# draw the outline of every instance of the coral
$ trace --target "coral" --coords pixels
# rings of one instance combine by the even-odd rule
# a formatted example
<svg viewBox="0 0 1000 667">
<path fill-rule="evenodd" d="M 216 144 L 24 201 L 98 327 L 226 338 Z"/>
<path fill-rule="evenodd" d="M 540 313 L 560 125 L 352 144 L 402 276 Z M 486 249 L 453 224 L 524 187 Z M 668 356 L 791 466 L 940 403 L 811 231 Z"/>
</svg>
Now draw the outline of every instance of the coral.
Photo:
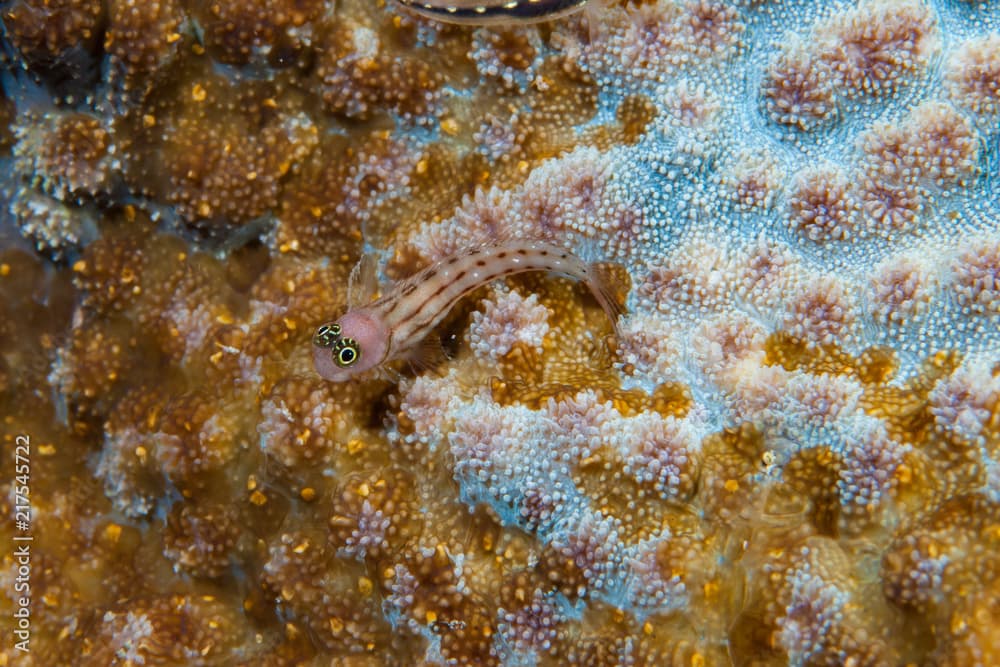
<svg viewBox="0 0 1000 667">
<path fill-rule="evenodd" d="M 106 234 L 87 246 L 74 266 L 74 283 L 84 295 L 86 307 L 105 314 L 119 312 L 135 304 L 144 289 L 141 279 L 145 274 L 146 251 L 141 240 L 134 235 Z"/>
<path fill-rule="evenodd" d="M 259 2 L 236 2 L 229 0 L 215 3 L 203 8 L 198 15 L 205 32 L 205 42 L 210 54 L 224 63 L 242 65 L 259 60 L 278 68 L 300 63 L 306 56 L 306 52 L 313 42 L 313 23 L 323 12 L 323 3 L 318 0 L 287 2 L 276 5 Z"/>
<path fill-rule="evenodd" d="M 692 350 L 705 374 L 727 387 L 746 367 L 758 362 L 765 349 L 766 330 L 761 323 L 741 313 L 714 317 L 704 322 L 695 333 L 691 344 Z"/>
<path fill-rule="evenodd" d="M 686 499 L 693 491 L 698 475 L 698 448 L 696 432 L 691 425 L 673 417 L 666 417 L 653 413 L 642 413 L 627 420 L 606 422 L 602 427 L 605 441 L 615 440 L 625 463 L 624 469 L 626 473 L 632 475 L 641 486 L 648 486 L 663 498 Z"/>
<path fill-rule="evenodd" d="M 552 542 L 540 557 L 539 569 L 561 593 L 572 600 L 610 587 L 620 565 L 621 556 L 617 548 L 619 540 L 615 519 L 602 517 L 595 512 L 584 513 L 573 525 L 560 525 L 554 531 Z"/>
<path fill-rule="evenodd" d="M 625 371 L 631 374 L 638 373 L 659 381 L 672 377 L 680 360 L 679 343 L 672 340 L 673 331 L 657 318 L 639 314 L 629 316 L 621 328 L 618 355 Z"/>
<path fill-rule="evenodd" d="M 844 340 L 856 316 L 855 297 L 842 282 L 835 278 L 826 276 L 814 279 L 792 295 L 785 318 L 785 326 L 792 335 L 806 340 L 812 344 L 829 344 L 839 340 Z"/>
<path fill-rule="evenodd" d="M 349 118 L 365 119 L 382 110 L 391 110 L 407 118 L 425 116 L 436 111 L 442 76 L 422 61 L 404 56 L 393 59 L 382 51 L 379 36 L 369 29 L 358 26 L 353 29 L 338 25 L 331 32 L 327 44 L 318 57 L 317 74 L 321 82 L 321 93 L 325 106 L 330 112 L 344 115 Z"/>
<path fill-rule="evenodd" d="M 281 173 L 281 166 L 277 159 L 278 153 L 272 150 L 270 145 L 282 139 L 272 132 L 266 132 L 261 139 L 246 140 L 246 135 L 233 127 L 222 132 L 213 131 L 198 122 L 180 122 L 171 137 L 170 153 L 166 163 L 170 195 L 182 216 L 192 222 L 207 219 L 224 219 L 235 223 L 248 222 L 276 205 L 277 181 Z"/>
<path fill-rule="evenodd" d="M 847 534 L 867 524 L 878 517 L 878 513 L 895 493 L 897 482 L 897 474 L 910 448 L 890 439 L 883 426 L 868 419 L 862 420 L 856 432 L 850 434 L 843 445 L 844 465 L 840 470 L 837 484 L 838 496 L 841 507 L 841 530 Z"/>
<path fill-rule="evenodd" d="M 234 609 L 212 596 L 189 596 L 177 595 L 154 598 L 147 601 L 136 600 L 126 605 L 107 611 L 102 618 L 99 633 L 87 642 L 89 646 L 82 664 L 111 664 L 118 660 L 140 664 L 151 662 L 178 662 L 206 664 L 212 660 L 233 654 L 241 645 L 248 638 L 238 637 L 239 622 Z"/>
<path fill-rule="evenodd" d="M 14 130 L 18 140 L 13 152 L 18 161 L 17 168 L 22 174 L 29 175 L 42 191 L 63 201 L 83 195 L 107 194 L 112 186 L 113 157 L 111 153 L 112 135 L 99 118 L 83 113 L 48 114 L 42 119 L 27 118 Z"/>
<path fill-rule="evenodd" d="M 950 56 L 945 66 L 946 70 L 945 81 L 950 96 L 960 108 L 970 111 L 977 116 L 977 120 L 985 123 L 996 116 L 1000 109 L 1000 36 L 994 33 L 964 41 Z"/>
<path fill-rule="evenodd" d="M 261 446 L 266 455 L 273 458 L 282 465 L 291 468 L 320 465 L 330 462 L 337 448 L 336 434 L 345 426 L 335 397 L 328 384 L 315 380 L 287 379 L 275 385 L 261 404 L 261 420 L 257 427 L 261 437 Z"/>
<path fill-rule="evenodd" d="M 77 249 L 94 235 L 95 223 L 92 214 L 88 211 L 71 208 L 60 201 L 28 187 L 23 186 L 18 188 L 11 199 L 9 209 L 22 235 L 31 241 L 37 250 L 50 255 L 55 259 L 62 259 Z"/>
<path fill-rule="evenodd" d="M 560 625 L 566 620 L 566 614 L 559 606 L 554 596 L 546 595 L 536 588 L 529 595 L 516 581 L 507 583 L 502 590 L 506 594 L 498 611 L 499 618 L 498 631 L 502 639 L 515 654 L 529 655 L 535 651 L 542 654 L 552 652 L 555 647 Z"/>
<path fill-rule="evenodd" d="M 858 206 L 846 175 L 837 170 L 819 168 L 804 172 L 798 175 L 789 192 L 789 228 L 814 242 L 824 242 L 849 238 L 855 226 Z"/>
<path fill-rule="evenodd" d="M 117 403 L 115 411 L 104 425 L 104 443 L 95 470 L 96 477 L 103 481 L 106 495 L 118 510 L 129 517 L 146 516 L 154 509 L 163 490 L 163 481 L 156 468 L 153 456 L 151 435 L 163 396 L 158 392 L 148 389 L 137 389 Z"/>
<path fill-rule="evenodd" d="M 982 661 L 985 665 L 996 658 L 997 648 L 991 638 L 997 619 L 996 595 L 998 583 L 998 565 L 996 555 L 997 534 L 993 527 L 997 517 L 997 502 L 977 494 L 956 497 L 941 505 L 939 509 L 918 524 L 898 531 L 883 558 L 881 569 L 886 597 L 895 604 L 916 611 L 919 625 L 935 635 L 936 643 L 929 655 L 940 664 L 957 665 L 967 661 Z"/>
<path fill-rule="evenodd" d="M 231 566 L 235 549 L 239 538 L 239 525 L 234 511 L 228 506 L 194 505 L 187 503 L 177 503 L 168 515 L 164 538 L 164 555 L 173 562 L 175 571 L 187 573 L 197 577 L 215 578 L 224 574 Z"/>
<path fill-rule="evenodd" d="M 817 21 L 808 35 L 792 35 L 772 59 L 762 88 L 766 109 L 772 121 L 803 131 L 812 131 L 831 123 L 841 108 L 853 112 L 860 100 L 890 96 L 900 88 L 918 78 L 939 46 L 937 25 L 933 14 L 925 4 L 917 1 L 895 2 L 868 0 L 851 9 Z"/>
<path fill-rule="evenodd" d="M 501 87 L 523 93 L 538 77 L 538 68 L 541 63 L 539 53 L 541 45 L 536 31 L 523 29 L 510 29 L 505 31 L 481 30 L 474 35 L 473 46 L 470 57 L 475 63 L 480 76 L 486 79 L 495 79 Z"/>
<path fill-rule="evenodd" d="M 170 203 L 184 222 L 194 226 L 207 228 L 243 225 L 277 207 L 280 182 L 289 169 L 291 160 L 303 158 L 314 145 L 315 137 L 303 124 L 278 112 L 271 97 L 273 89 L 265 83 L 242 90 L 218 75 L 208 74 L 192 78 L 180 96 L 148 106 L 138 122 L 140 126 L 120 148 L 126 181 L 134 190 L 156 196 Z"/>
<path fill-rule="evenodd" d="M 938 382 L 928 396 L 930 413 L 937 428 L 966 440 L 977 442 L 991 429 L 995 429 L 995 422 L 1000 404 L 1000 378 L 992 371 L 984 365 L 974 365 L 968 364 L 962 366 L 948 377 Z"/>
<path fill-rule="evenodd" d="M 953 185 L 964 185 L 978 173 L 979 148 L 975 128 L 948 103 L 934 101 L 926 101 L 917 106 L 899 124 L 877 123 L 862 137 L 862 150 L 866 158 L 864 169 L 878 183 L 922 184 L 939 188 L 947 192 Z"/>
<path fill-rule="evenodd" d="M 999 14 L 996 3 L 943 0 L 806 1 L 598 0 L 555 20 L 457 27 L 410 15 L 396 0 L 10 1 L 0 11 L 5 57 L 0 100 L 0 215 L 0 453 L 12 466 L 26 437 L 30 443 L 32 653 L 0 646 L 0 664 L 465 665 L 998 665 L 998 499 L 1000 495 L 1000 237 L 997 212 Z M 556 243 L 613 281 L 622 316 L 611 322 L 584 284 L 544 271 L 507 276 L 462 298 L 427 338 L 445 352 L 434 364 L 336 384 L 317 376 L 309 348 L 317 326 L 452 253 L 524 236 Z M 18 562 L 2 556 L 0 615 L 16 620 Z M 15 474 L 0 485 L 0 512 L 15 517 L 23 483 Z M 351 271 L 362 256 L 374 270 L 374 294 Z"/>
<path fill-rule="evenodd" d="M 702 239 L 694 239 L 679 253 L 666 260 L 657 258 L 648 262 L 645 268 L 645 275 L 635 290 L 644 309 L 655 309 L 661 312 L 674 308 L 703 313 L 711 312 L 724 300 L 730 286 L 733 258 L 730 249 L 724 245 L 713 245 Z"/>
<path fill-rule="evenodd" d="M 871 0 L 860 5 L 857 9 L 838 15 L 815 28 L 816 35 L 828 36 L 829 41 L 820 47 L 821 56 L 836 78 L 838 86 L 848 97 L 889 95 L 896 91 L 906 77 L 911 77 L 924 67 L 937 47 L 938 30 L 933 14 L 925 3 L 910 1 L 900 3 Z"/>
<path fill-rule="evenodd" d="M 766 109 L 772 121 L 806 131 L 812 130 L 833 118 L 837 112 L 836 82 L 829 66 L 818 55 L 813 53 L 799 41 L 793 41 L 774 57 L 769 66 L 766 82 L 762 86 Z"/>
<path fill-rule="evenodd" d="M 307 534 L 286 531 L 270 545 L 261 575 L 261 584 L 291 621 L 299 623 L 312 634 L 323 648 L 351 653 L 379 648 L 380 652 L 391 646 L 387 636 L 388 626 L 377 614 L 375 601 L 371 598 L 371 582 L 365 587 L 359 586 L 349 574 L 330 569 L 330 557 L 323 545 Z"/>
<path fill-rule="evenodd" d="M 959 253 L 951 267 L 952 275 L 949 286 L 955 294 L 957 301 L 963 308 L 976 313 L 1000 313 L 1000 241 L 991 237 L 971 238 L 959 247 Z"/>
<path fill-rule="evenodd" d="M 28 68 L 44 73 L 66 69 L 69 75 L 87 76 L 85 67 L 91 63 L 99 47 L 104 23 L 106 19 L 104 3 L 94 0 L 17 0 L 3 10 L 3 20 L 7 37 Z"/>
<path fill-rule="evenodd" d="M 5 94 L 0 97 L 0 154 L 5 157 L 9 156 L 14 140 L 11 124 L 14 118 L 15 108 L 11 101 Z"/>
<path fill-rule="evenodd" d="M 122 327 L 121 322 L 94 319 L 94 321 L 80 321 L 71 333 L 71 337 L 53 365 L 51 381 L 59 390 L 64 400 L 78 412 L 87 413 L 96 410 L 98 414 L 104 414 L 106 407 L 113 404 L 123 389 L 123 381 L 135 371 L 141 355 L 138 342 Z"/>
<path fill-rule="evenodd" d="M 869 230 L 882 235 L 899 230 L 909 231 L 915 228 L 926 206 L 926 196 L 921 189 L 908 184 L 895 184 L 890 180 L 883 180 L 877 177 L 864 177 L 858 196 Z"/>
<path fill-rule="evenodd" d="M 461 565 L 456 565 L 447 551 L 441 544 L 433 548 L 420 549 L 407 560 L 384 572 L 388 592 L 385 603 L 392 612 L 400 616 L 400 625 L 414 631 L 427 626 L 441 635 L 438 644 L 441 658 L 459 664 L 498 664 L 491 649 L 491 639 L 496 630 L 493 624 L 469 597 L 463 585 Z"/>
<path fill-rule="evenodd" d="M 110 4 L 104 45 L 109 61 L 108 80 L 112 105 L 127 108 L 144 100 L 166 77 L 170 66 L 177 61 L 185 42 L 181 29 L 186 16 L 180 3 L 175 0 L 156 0 L 152 2 L 142 2 L 138 0 L 124 0 Z"/>
<path fill-rule="evenodd" d="M 367 558 L 376 559 L 384 557 L 388 552 L 398 550 L 400 545 L 413 537 L 418 530 L 418 526 L 410 498 L 412 482 L 403 472 L 394 470 L 385 475 L 375 478 L 352 477 L 346 481 L 334 499 L 333 512 L 329 520 L 331 543 L 338 546 L 338 554 L 361 559 Z"/>
<path fill-rule="evenodd" d="M 205 393 L 192 393 L 175 397 L 167 402 L 158 415 L 157 428 L 152 439 L 155 444 L 155 455 L 164 474 L 176 484 L 183 487 L 196 482 L 197 478 L 221 468 L 233 457 L 238 446 L 238 426 L 232 416 L 218 413 L 212 410 L 212 403 Z"/>
<path fill-rule="evenodd" d="M 548 333 L 548 310 L 538 303 L 537 295 L 532 295 L 526 298 L 514 290 L 498 295 L 484 304 L 484 309 L 473 314 L 472 326 L 469 331 L 470 347 L 478 357 L 495 360 L 508 354 L 516 343 L 541 351 L 544 336 Z"/>
<path fill-rule="evenodd" d="M 336 257 L 355 257 L 359 252 L 361 227 L 372 217 L 372 209 L 384 200 L 396 202 L 405 198 L 409 189 L 410 175 L 421 157 L 413 153 L 407 143 L 394 140 L 380 132 L 374 132 L 365 142 L 346 145 L 342 141 L 332 142 L 322 141 L 298 167 L 297 171 L 283 189 L 282 202 L 270 244 L 281 252 Z M 315 126 L 309 126 L 309 132 L 315 131 Z"/>
<path fill-rule="evenodd" d="M 907 256 L 903 255 L 886 260 L 877 267 L 870 281 L 869 303 L 873 317 L 888 324 L 903 324 L 926 311 L 937 290 L 937 280 L 932 267 L 919 256 Z"/>
<path fill-rule="evenodd" d="M 782 175 L 777 158 L 768 152 L 752 152 L 746 148 L 732 156 L 732 164 L 723 169 L 721 178 L 724 186 L 731 192 L 731 196 L 738 204 L 741 210 L 748 211 L 757 210 L 766 211 L 772 207 L 777 196 L 783 191 Z"/>
</svg>

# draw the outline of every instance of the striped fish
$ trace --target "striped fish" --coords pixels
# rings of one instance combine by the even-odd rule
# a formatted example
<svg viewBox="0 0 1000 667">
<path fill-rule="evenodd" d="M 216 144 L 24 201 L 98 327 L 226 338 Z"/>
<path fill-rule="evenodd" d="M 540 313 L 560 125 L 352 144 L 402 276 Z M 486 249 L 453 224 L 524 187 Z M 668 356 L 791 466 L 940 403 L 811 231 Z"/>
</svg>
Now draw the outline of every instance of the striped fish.
<svg viewBox="0 0 1000 667">
<path fill-rule="evenodd" d="M 394 360 L 405 359 L 417 366 L 427 365 L 427 356 L 435 346 L 423 343 L 431 331 L 463 296 L 484 284 L 503 277 L 530 271 L 545 271 L 572 277 L 585 283 L 615 325 L 620 313 L 620 303 L 616 296 L 627 292 L 623 276 L 610 271 L 601 263 L 588 263 L 561 247 L 539 240 L 510 240 L 484 245 L 456 253 L 389 287 L 381 298 L 369 303 L 365 296 L 376 292 L 374 266 L 370 258 L 363 259 L 352 274 L 349 290 L 349 311 L 339 319 L 319 326 L 313 338 L 313 358 L 316 371 L 326 379 L 340 383 L 369 371 L 381 369 Z M 360 282 L 362 296 L 351 296 Z"/>
<path fill-rule="evenodd" d="M 397 3 L 415 14 L 434 20 L 451 23 L 470 25 L 506 24 L 528 23 L 551 20 L 569 14 L 582 8 L 588 0 L 396 0 Z"/>
</svg>

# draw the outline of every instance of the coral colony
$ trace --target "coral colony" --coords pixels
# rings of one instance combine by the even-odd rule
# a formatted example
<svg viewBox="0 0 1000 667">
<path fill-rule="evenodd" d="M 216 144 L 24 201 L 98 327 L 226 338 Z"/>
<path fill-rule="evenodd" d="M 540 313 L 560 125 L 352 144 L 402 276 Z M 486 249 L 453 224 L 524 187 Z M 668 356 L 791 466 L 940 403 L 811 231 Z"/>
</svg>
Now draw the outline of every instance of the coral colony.
<svg viewBox="0 0 1000 667">
<path fill-rule="evenodd" d="M 539 23 L 524 6 L 488 26 L 457 25 L 414 13 L 394 0 L 11 0 L 2 5 L 0 300 L 3 537 L 1 665 L 609 665 L 1000 665 L 1000 4 L 991 0 L 603 0 Z M 584 283 L 534 271 L 488 282 L 457 302 L 431 334 L 448 354 L 430 367 L 330 383 L 312 366 L 315 329 L 345 313 L 352 266 L 370 255 L 384 296 L 404 278 L 477 244 L 530 238 L 627 273 L 617 330 Z"/>
</svg>

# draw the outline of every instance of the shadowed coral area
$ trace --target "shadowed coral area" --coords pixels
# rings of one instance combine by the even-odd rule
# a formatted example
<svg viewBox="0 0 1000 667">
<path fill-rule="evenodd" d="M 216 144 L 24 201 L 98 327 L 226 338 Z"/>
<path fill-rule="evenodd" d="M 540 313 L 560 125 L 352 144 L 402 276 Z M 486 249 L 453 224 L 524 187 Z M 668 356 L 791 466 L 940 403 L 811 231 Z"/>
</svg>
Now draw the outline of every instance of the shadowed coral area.
<svg viewBox="0 0 1000 667">
<path fill-rule="evenodd" d="M 393 0 L 107 0 L 14 0 L 3 4 L 0 116 L 0 521 L 0 665 L 297 665 L 708 666 L 712 665 L 1000 665 L 1000 4 L 957 0 L 603 0 L 553 22 L 457 26 L 413 16 Z M 560 275 L 525 273 L 479 286 L 433 332 L 447 354 L 432 362 L 334 384 L 315 373 L 311 343 L 316 327 L 344 313 L 357 260 L 371 256 L 384 294 L 400 279 L 474 245 L 523 238 L 548 240 L 617 277 L 626 314 L 612 323 L 586 287 Z"/>
</svg>

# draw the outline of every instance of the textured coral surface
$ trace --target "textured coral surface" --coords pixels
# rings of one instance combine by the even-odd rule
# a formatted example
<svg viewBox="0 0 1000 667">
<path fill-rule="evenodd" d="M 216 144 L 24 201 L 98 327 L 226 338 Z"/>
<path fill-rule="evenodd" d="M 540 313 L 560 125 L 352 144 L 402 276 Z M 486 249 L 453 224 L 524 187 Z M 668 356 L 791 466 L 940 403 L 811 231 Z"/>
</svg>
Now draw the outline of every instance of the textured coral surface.
<svg viewBox="0 0 1000 667">
<path fill-rule="evenodd" d="M 412 17 L 390 0 L 11 0 L 3 4 L 0 123 L 0 665 L 648 665 L 998 665 L 1000 654 L 1000 4 L 991 0 L 605 0 L 552 23 L 459 28 Z M 526 274 L 484 286 L 463 300 L 435 332 L 448 355 L 433 367 L 333 385 L 312 370 L 310 342 L 315 326 L 344 312 L 351 267 L 372 252 L 384 286 L 472 244 L 514 236 L 546 239 L 628 274 L 627 313 L 614 328 L 585 287 L 556 275 Z M 30 441 L 30 475 L 15 477 L 16 444 Z M 28 525 L 13 521 L 25 498 L 30 487 Z M 27 570 L 14 550 L 32 536 Z"/>
</svg>

